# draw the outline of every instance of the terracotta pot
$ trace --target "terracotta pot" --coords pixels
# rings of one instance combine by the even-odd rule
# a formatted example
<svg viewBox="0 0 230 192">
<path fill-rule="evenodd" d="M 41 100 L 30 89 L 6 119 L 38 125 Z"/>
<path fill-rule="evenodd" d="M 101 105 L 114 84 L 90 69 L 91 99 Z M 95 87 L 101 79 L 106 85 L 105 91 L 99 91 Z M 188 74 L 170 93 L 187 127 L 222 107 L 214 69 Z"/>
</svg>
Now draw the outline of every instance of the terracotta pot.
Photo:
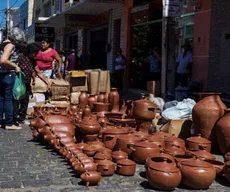
<svg viewBox="0 0 230 192">
<path fill-rule="evenodd" d="M 100 124 L 97 121 L 97 120 L 91 117 L 85 117 L 82 121 L 80 125 L 79 126 L 81 132 L 85 134 L 91 135 L 96 134 L 98 134 L 101 128 Z"/>
<path fill-rule="evenodd" d="M 110 176 L 114 174 L 115 170 L 115 164 L 110 160 L 101 160 L 98 162 L 97 171 L 101 173 L 101 175 L 106 176 Z"/>
<path fill-rule="evenodd" d="M 225 154 L 224 158 L 225 162 L 230 161 L 230 152 L 229 152 Z"/>
<path fill-rule="evenodd" d="M 140 118 L 140 119 L 151 120 L 155 118 L 156 112 L 155 110 L 157 107 L 154 103 L 146 99 L 140 99 L 142 100 L 138 100 L 134 102 L 134 106 L 133 113 L 134 116 Z"/>
<path fill-rule="evenodd" d="M 87 171 L 84 173 L 82 173 L 80 177 L 83 182 L 86 183 L 87 188 L 89 185 L 99 185 L 99 183 L 101 179 L 101 173 L 94 171 Z"/>
<path fill-rule="evenodd" d="M 82 149 L 83 153 L 87 154 L 86 155 L 91 157 L 95 155 L 95 154 L 99 148 L 99 147 L 88 145 L 86 146 Z"/>
<path fill-rule="evenodd" d="M 94 104 L 97 100 L 95 95 L 90 95 L 90 97 L 88 99 L 88 106 L 89 104 L 91 111 L 93 109 L 94 105 Z"/>
<path fill-rule="evenodd" d="M 43 127 L 38 129 L 39 134 L 44 135 L 51 133 L 50 127 L 49 126 L 45 126 Z"/>
<path fill-rule="evenodd" d="M 215 129 L 216 129 L 217 139 L 221 153 L 224 154 L 228 152 L 230 148 L 230 122 L 229 124 L 230 116 L 230 109 L 225 109 L 225 114 L 217 123 Z"/>
<path fill-rule="evenodd" d="M 55 131 L 55 135 L 59 138 L 66 137 L 70 137 L 74 138 L 74 137 L 71 133 L 67 132 Z"/>
<path fill-rule="evenodd" d="M 82 150 L 86 145 L 87 147 L 87 144 L 82 141 L 79 143 L 75 144 L 75 147 Z"/>
<path fill-rule="evenodd" d="M 170 134 L 162 131 L 161 131 L 151 134 L 157 137 L 161 137 L 159 138 L 167 139 L 165 138 L 172 136 Z"/>
<path fill-rule="evenodd" d="M 89 117 L 91 114 L 91 110 L 89 106 L 87 105 L 86 105 L 83 111 L 83 119 L 85 117 Z"/>
<path fill-rule="evenodd" d="M 148 120 L 137 117 L 135 117 L 137 128 L 138 131 L 140 131 L 144 132 L 149 133 L 150 129 L 152 126 L 152 120 Z"/>
<path fill-rule="evenodd" d="M 113 148 L 114 148 L 116 144 L 118 134 L 119 135 L 124 135 L 128 133 L 129 132 L 125 129 L 111 126 L 108 126 L 105 130 L 104 132 L 103 130 L 103 142 L 105 145 L 105 147 L 110 149 L 113 150 Z"/>
<path fill-rule="evenodd" d="M 205 160 L 205 162 L 207 162 L 213 165 L 216 170 L 216 175 L 222 176 L 223 174 L 223 170 L 225 165 L 226 164 L 220 161 L 214 160 Z"/>
<path fill-rule="evenodd" d="M 224 114 L 224 109 L 226 109 L 226 108 L 225 104 L 221 101 L 220 96 L 220 94 L 216 93 L 201 93 L 201 95 L 202 99 L 194 106 L 192 113 L 193 123 L 196 135 L 197 134 L 201 133 L 201 136 L 211 141 L 212 143 L 212 147 L 217 148 L 218 148 L 217 144 L 216 135 L 214 127 L 216 123 Z"/>
<path fill-rule="evenodd" d="M 127 159 L 128 158 L 128 154 L 127 153 L 122 151 L 120 149 L 117 151 L 112 152 L 112 160 L 116 163 L 118 161 L 122 159 Z"/>
<path fill-rule="evenodd" d="M 151 157 L 151 160 L 149 160 L 149 164 L 147 168 L 146 175 L 149 183 L 153 188 L 161 190 L 173 190 L 178 186 L 181 181 L 181 174 L 175 163 L 171 158 L 167 158 L 166 156 L 160 156 L 156 157 Z"/>
<path fill-rule="evenodd" d="M 116 118 L 110 118 L 110 122 L 117 126 L 126 127 L 134 127 L 134 128 L 136 127 L 136 123 L 135 119 L 131 118 L 124 119 Z"/>
<path fill-rule="evenodd" d="M 104 103 L 106 103 L 106 97 L 105 99 L 106 95 L 106 92 L 100 92 L 100 93 L 97 98 L 97 102 Z"/>
<path fill-rule="evenodd" d="M 134 144 L 129 146 L 129 147 L 132 151 L 132 157 L 135 162 L 143 164 L 145 163 L 148 156 L 154 154 L 160 154 L 161 151 L 159 147 L 156 145 L 148 141 L 140 141 L 142 142 L 137 142 Z"/>
<path fill-rule="evenodd" d="M 94 105 L 94 111 L 97 112 L 104 112 L 109 111 L 109 109 L 110 103 L 95 102 Z"/>
<path fill-rule="evenodd" d="M 89 142 L 96 141 L 98 137 L 98 134 L 95 134 L 91 135 L 84 135 L 83 138 L 84 136 L 84 141 L 87 142 Z"/>
<path fill-rule="evenodd" d="M 185 141 L 179 138 L 174 135 L 171 136 L 166 138 L 165 139 L 165 147 L 174 147 L 172 146 L 178 147 L 184 149 L 185 149 Z"/>
<path fill-rule="evenodd" d="M 205 150 L 196 151 L 192 151 L 186 150 L 186 154 L 195 156 L 197 158 L 204 160 L 214 160 L 217 158 L 214 156 L 210 153 Z"/>
<path fill-rule="evenodd" d="M 72 137 L 63 137 L 56 139 L 59 140 L 60 143 L 64 145 L 72 143 L 72 144 L 76 144 L 75 143 L 76 140 Z"/>
<path fill-rule="evenodd" d="M 120 135 L 117 137 L 117 141 L 115 147 L 116 150 L 120 149 L 125 152 L 129 155 L 132 153 L 132 150 L 127 146 L 131 144 L 136 144 L 134 143 L 144 140 L 141 137 L 130 134 L 125 134 L 127 135 Z"/>
<path fill-rule="evenodd" d="M 150 163 L 151 163 L 151 158 L 153 157 L 156 158 L 154 157 L 159 157 L 163 158 L 166 157 L 167 159 L 171 159 L 175 164 L 176 165 L 175 161 L 173 157 L 174 156 L 172 156 L 168 154 L 166 154 L 162 152 L 163 153 L 157 154 L 151 154 L 153 155 L 150 154 L 147 158 L 145 164 L 145 168 L 147 169 L 148 168 Z"/>
<path fill-rule="evenodd" d="M 185 155 L 185 150 L 186 149 L 175 146 L 169 146 L 167 147 L 166 147 L 163 149 L 164 153 L 174 156 L 177 155 Z"/>
<path fill-rule="evenodd" d="M 119 112 L 119 107 L 120 109 L 119 102 L 120 98 L 119 94 L 117 90 L 117 88 L 111 88 L 111 93 L 110 91 L 109 95 L 108 99 L 109 97 L 109 102 L 111 105 L 111 112 Z"/>
<path fill-rule="evenodd" d="M 103 153 L 107 154 L 112 155 L 112 150 L 105 147 L 101 147 L 103 148 L 98 149 L 96 153 Z"/>
<path fill-rule="evenodd" d="M 101 147 L 99 148 L 104 147 L 105 147 L 104 143 L 97 140 L 95 141 L 90 141 L 86 143 L 89 145 L 96 146 L 97 147 Z"/>
<path fill-rule="evenodd" d="M 133 132 L 132 134 L 139 137 L 143 139 L 148 139 L 146 138 L 150 135 L 148 133 L 140 131 L 135 131 L 137 132 Z"/>
<path fill-rule="evenodd" d="M 96 153 L 94 157 L 94 162 L 97 163 L 102 160 L 112 160 L 111 154 L 108 154 L 100 152 L 101 153 Z"/>
<path fill-rule="evenodd" d="M 207 189 L 212 184 L 216 177 L 216 172 L 215 168 L 211 164 L 201 160 L 197 159 L 191 159 L 193 160 L 182 161 L 180 165 L 180 169 L 182 176 L 182 184 L 187 187 L 194 189 Z"/>
<path fill-rule="evenodd" d="M 159 148 L 163 149 L 165 145 L 164 138 L 160 137 L 157 135 L 156 135 L 152 134 L 154 135 L 149 135 L 146 139 L 150 142 L 156 144 Z"/>
<path fill-rule="evenodd" d="M 119 119 L 120 118 L 121 119 L 123 115 L 122 113 L 118 112 L 106 112 L 104 113 L 105 117 L 107 117 L 109 119 L 114 118 L 118 118 Z"/>
<path fill-rule="evenodd" d="M 194 151 L 199 150 L 205 150 L 209 152 L 211 151 L 211 141 L 208 140 L 202 137 L 201 138 L 201 134 L 198 134 L 198 136 L 192 137 L 186 139 L 186 145 L 187 149 Z"/>
<path fill-rule="evenodd" d="M 175 155 L 173 156 L 175 161 L 177 165 L 178 168 L 180 166 L 178 165 L 182 162 L 180 161 L 192 160 L 190 159 L 194 159 L 196 158 L 192 155 L 188 155 L 187 154 L 183 155 Z"/>
<path fill-rule="evenodd" d="M 84 110 L 85 107 L 88 103 L 88 96 L 86 92 L 87 91 L 82 91 L 79 97 L 79 99 L 80 109 Z"/>
<path fill-rule="evenodd" d="M 136 164 L 135 162 L 130 160 L 126 158 L 125 159 L 121 159 L 117 161 L 117 174 L 125 176 L 133 176 L 135 174 L 136 170 Z"/>
<path fill-rule="evenodd" d="M 45 122 L 50 125 L 53 124 L 71 124 L 70 120 L 67 116 L 57 115 L 49 115 L 44 117 L 43 117 Z"/>
<path fill-rule="evenodd" d="M 97 164 L 96 164 L 92 162 L 86 162 L 82 163 L 79 165 L 74 166 L 74 169 L 80 174 L 81 174 L 87 171 L 97 171 Z"/>
<path fill-rule="evenodd" d="M 36 129 L 44 127 L 47 123 L 42 119 L 37 117 L 38 118 L 31 119 L 30 122 L 30 127 L 32 127 Z"/>
<path fill-rule="evenodd" d="M 66 132 L 72 135 L 73 136 L 75 136 L 75 126 L 70 123 L 60 123 L 58 124 L 50 124 L 50 129 L 53 133 L 58 132 Z"/>
<path fill-rule="evenodd" d="M 223 171 L 224 175 L 227 181 L 230 182 L 230 161 L 228 161 L 227 163 L 226 161 Z"/>
</svg>

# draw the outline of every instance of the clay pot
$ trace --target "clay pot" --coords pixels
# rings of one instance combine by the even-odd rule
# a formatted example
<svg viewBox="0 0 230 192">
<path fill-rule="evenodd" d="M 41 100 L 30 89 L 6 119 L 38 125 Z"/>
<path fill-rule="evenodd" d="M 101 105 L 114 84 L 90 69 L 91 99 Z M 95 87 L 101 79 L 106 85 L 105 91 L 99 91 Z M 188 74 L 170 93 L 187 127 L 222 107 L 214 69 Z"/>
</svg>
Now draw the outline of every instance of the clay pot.
<svg viewBox="0 0 230 192">
<path fill-rule="evenodd" d="M 120 149 L 117 151 L 112 152 L 112 160 L 116 163 L 118 161 L 122 159 L 127 159 L 128 158 L 128 154 L 127 153 L 122 151 Z"/>
<path fill-rule="evenodd" d="M 161 151 L 159 147 L 156 145 L 148 141 L 140 141 L 142 142 L 137 142 L 134 144 L 129 146 L 129 147 L 132 151 L 132 157 L 134 161 L 138 163 L 143 164 L 145 163 L 148 156 L 154 154 L 160 154 Z"/>
<path fill-rule="evenodd" d="M 122 113 L 118 112 L 106 112 L 104 113 L 105 117 L 107 117 L 109 119 L 114 118 L 121 119 L 123 115 Z"/>
<path fill-rule="evenodd" d="M 109 109 L 110 103 L 95 102 L 94 105 L 94 111 L 97 112 L 104 112 L 109 111 Z"/>
<path fill-rule="evenodd" d="M 147 178 L 149 183 L 153 188 L 161 190 L 174 190 L 179 184 L 181 180 L 181 174 L 174 161 L 166 156 L 162 155 L 163 156 L 159 155 L 158 156 L 154 156 L 149 159 L 148 165 L 146 173 Z"/>
<path fill-rule="evenodd" d="M 213 165 L 204 161 L 197 159 L 191 159 L 193 160 L 182 161 L 179 166 L 182 176 L 182 184 L 187 187 L 194 189 L 207 189 L 212 184 L 216 177 L 216 171 Z"/>
<path fill-rule="evenodd" d="M 107 160 L 105 159 L 110 160 L 112 160 L 111 154 L 108 154 L 100 152 L 101 153 L 96 153 L 94 157 L 94 162 L 97 163 L 102 160 Z"/>
<path fill-rule="evenodd" d="M 104 143 L 103 143 L 99 141 L 90 141 L 86 143 L 89 145 L 98 147 L 102 148 L 100 147 L 105 147 Z"/>
<path fill-rule="evenodd" d="M 57 115 L 49 115 L 44 117 L 43 117 L 45 122 L 50 125 L 53 124 L 71 124 L 70 120 L 67 116 Z"/>
<path fill-rule="evenodd" d="M 74 166 L 74 169 L 80 174 L 81 174 L 87 171 L 97 171 L 97 164 L 96 164 L 92 162 L 86 162 L 82 163 L 78 165 Z"/>
<path fill-rule="evenodd" d="M 205 150 L 196 151 L 192 151 L 186 150 L 186 154 L 195 156 L 197 158 L 204 160 L 214 160 L 217 158 L 214 156 L 210 153 Z"/>
<path fill-rule="evenodd" d="M 112 150 L 105 147 L 101 147 L 103 148 L 99 148 L 96 153 L 103 153 L 107 154 L 112 155 Z"/>
<path fill-rule="evenodd" d="M 81 132 L 85 134 L 91 135 L 96 134 L 98 134 L 101 128 L 100 124 L 97 121 L 97 120 L 91 117 L 85 117 L 82 121 L 79 126 Z"/>
<path fill-rule="evenodd" d="M 164 138 L 160 137 L 157 135 L 153 135 L 155 134 L 148 136 L 146 139 L 150 142 L 156 144 L 159 148 L 163 149 L 165 145 Z"/>
<path fill-rule="evenodd" d="M 117 136 L 117 141 L 115 147 L 116 150 L 120 149 L 125 152 L 129 155 L 133 152 L 132 151 L 128 146 L 128 145 L 132 144 L 136 144 L 135 143 L 143 140 L 142 139 L 141 137 L 130 134 L 124 134 L 126 135 L 121 135 Z"/>
<path fill-rule="evenodd" d="M 223 171 L 225 164 L 223 162 L 215 160 L 205 160 L 205 162 L 207 162 L 213 165 L 216 170 L 216 175 L 222 176 L 223 175 Z"/>
<path fill-rule="evenodd" d="M 79 97 L 79 99 L 80 109 L 84 110 L 85 107 L 88 103 L 88 96 L 86 92 L 87 91 L 82 91 Z"/>
<path fill-rule="evenodd" d="M 75 126 L 69 123 L 60 123 L 58 124 L 50 124 L 50 129 L 53 133 L 58 132 L 66 132 L 72 135 L 73 136 L 75 136 Z"/>
<path fill-rule="evenodd" d="M 174 156 L 177 155 L 185 155 L 185 149 L 183 148 L 181 148 L 177 146 L 169 146 L 167 147 L 166 147 L 163 149 L 164 153 Z"/>
<path fill-rule="evenodd" d="M 117 136 L 120 135 L 124 135 L 128 133 L 129 132 L 125 129 L 111 126 L 108 126 L 103 132 L 103 142 L 105 145 L 105 147 L 111 149 L 112 151 L 115 146 L 117 140 Z"/>
<path fill-rule="evenodd" d="M 230 182 L 230 161 L 228 161 L 227 163 L 226 161 L 223 171 L 224 175 L 227 181 Z"/>
<path fill-rule="evenodd" d="M 105 96 L 106 98 L 106 93 L 104 92 L 100 92 L 100 93 L 97 98 L 97 102 L 104 103 L 106 103 L 106 99 Z M 108 97 L 107 96 L 107 98 L 108 98 Z"/>
<path fill-rule="evenodd" d="M 165 147 L 172 147 L 174 146 L 180 148 L 185 149 L 185 141 L 179 138 L 178 138 L 174 135 L 171 136 L 166 138 L 165 139 Z"/>
<path fill-rule="evenodd" d="M 194 106 L 192 113 L 193 123 L 196 135 L 197 134 L 201 133 L 201 136 L 211 141 L 212 143 L 212 147 L 217 148 L 216 134 L 215 131 L 214 127 L 216 123 L 224 114 L 224 109 L 226 109 L 226 108 L 225 104 L 221 101 L 219 93 L 201 93 L 201 95 L 202 99 Z M 224 138 L 219 138 L 222 139 Z"/>
<path fill-rule="evenodd" d="M 86 146 L 82 149 L 83 153 L 84 153 L 88 156 L 90 157 L 94 156 L 97 151 L 99 147 L 88 145 Z"/>
<path fill-rule="evenodd" d="M 75 144 L 75 147 L 82 150 L 86 145 L 87 147 L 87 144 L 82 141 L 82 142 Z"/>
<path fill-rule="evenodd" d="M 154 103 L 146 99 L 140 99 L 142 100 L 138 100 L 134 102 L 134 106 L 133 113 L 134 116 L 139 118 L 141 119 L 150 120 L 154 119 L 156 114 L 155 110 L 157 107 Z"/>
<path fill-rule="evenodd" d="M 152 120 L 147 120 L 142 118 L 136 117 L 135 116 L 136 123 L 137 129 L 136 127 L 137 131 L 141 131 L 144 132 L 149 133 L 152 126 Z M 156 131 L 155 129 L 154 133 Z"/>
<path fill-rule="evenodd" d="M 173 156 L 175 161 L 177 165 L 178 168 L 180 166 L 178 165 L 182 162 L 180 161 L 192 160 L 190 159 L 194 159 L 196 158 L 192 155 L 188 155 L 187 154 L 183 155 L 175 155 Z"/>
<path fill-rule="evenodd" d="M 135 119 L 129 118 L 125 119 L 127 118 L 124 119 L 116 118 L 112 118 L 111 117 L 110 122 L 117 126 L 126 127 L 136 127 L 136 123 Z"/>
<path fill-rule="evenodd" d="M 230 152 L 229 152 L 225 154 L 224 158 L 225 162 L 230 161 Z"/>
<path fill-rule="evenodd" d="M 85 117 L 89 117 L 91 114 L 91 110 L 89 106 L 87 105 L 86 105 L 84 110 L 83 111 L 83 119 Z"/>
<path fill-rule="evenodd" d="M 175 164 L 176 165 L 175 161 L 173 157 L 174 156 L 172 156 L 168 154 L 166 154 L 162 152 L 163 153 L 157 154 L 151 154 L 153 155 L 150 154 L 147 158 L 145 163 L 145 167 L 147 170 L 147 168 L 151 162 L 151 158 L 154 157 L 163 157 L 161 158 L 166 157 L 167 159 L 171 159 Z"/>
<path fill-rule="evenodd" d="M 172 136 L 170 134 L 162 131 L 161 131 L 151 134 L 157 137 L 161 137 L 159 138 L 167 139 L 165 138 Z"/>
<path fill-rule="evenodd" d="M 89 142 L 96 141 L 98 137 L 98 134 L 95 134 L 91 135 L 84 135 L 83 138 L 84 136 L 84 141 L 87 142 Z"/>
<path fill-rule="evenodd" d="M 50 127 L 49 126 L 45 126 L 43 127 L 38 129 L 39 134 L 44 135 L 51 133 Z"/>
<path fill-rule="evenodd" d="M 109 97 L 109 102 L 111 105 L 111 112 L 119 112 L 119 107 L 120 109 L 119 102 L 120 98 L 119 94 L 117 90 L 117 88 L 111 88 L 111 93 L 110 91 L 109 95 L 108 99 Z"/>
<path fill-rule="evenodd" d="M 79 105 L 76 103 L 70 103 L 70 111 L 73 112 L 77 112 L 79 109 Z"/>
<path fill-rule="evenodd" d="M 135 162 L 130 160 L 126 158 L 125 159 L 121 159 L 117 161 L 117 174 L 125 176 L 133 176 L 135 174 L 136 170 L 136 164 Z"/>
<path fill-rule="evenodd" d="M 132 134 L 141 138 L 144 140 L 145 139 L 149 136 L 149 134 L 145 132 L 139 131 L 135 131 L 137 132 L 133 132 Z"/>
<path fill-rule="evenodd" d="M 115 170 L 115 164 L 110 160 L 102 160 L 98 162 L 97 171 L 100 172 L 102 176 L 110 176 L 114 174 Z"/>
<path fill-rule="evenodd" d="M 187 149 L 194 151 L 199 150 L 205 150 L 209 152 L 211 151 L 211 141 L 208 140 L 202 137 L 201 138 L 201 134 L 198 134 L 198 136 L 192 137 L 186 139 L 186 145 Z"/>
<path fill-rule="evenodd" d="M 224 154 L 228 152 L 230 148 L 230 122 L 229 124 L 230 116 L 230 109 L 225 109 L 225 114 L 217 123 L 215 129 L 216 129 L 217 139 L 221 153 Z"/>
<path fill-rule="evenodd" d="M 99 183 L 101 179 L 101 173 L 94 171 L 87 171 L 84 173 L 82 173 L 80 177 L 83 182 L 86 183 L 87 188 L 89 185 L 99 185 Z"/>
<path fill-rule="evenodd" d="M 89 104 L 91 111 L 93 109 L 94 105 L 94 104 L 97 100 L 95 95 L 90 95 L 90 97 L 88 99 L 88 106 Z"/>
<path fill-rule="evenodd" d="M 36 129 L 44 127 L 47 123 L 42 119 L 38 117 L 37 118 L 31 119 L 30 122 L 30 127 L 32 127 Z"/>
</svg>

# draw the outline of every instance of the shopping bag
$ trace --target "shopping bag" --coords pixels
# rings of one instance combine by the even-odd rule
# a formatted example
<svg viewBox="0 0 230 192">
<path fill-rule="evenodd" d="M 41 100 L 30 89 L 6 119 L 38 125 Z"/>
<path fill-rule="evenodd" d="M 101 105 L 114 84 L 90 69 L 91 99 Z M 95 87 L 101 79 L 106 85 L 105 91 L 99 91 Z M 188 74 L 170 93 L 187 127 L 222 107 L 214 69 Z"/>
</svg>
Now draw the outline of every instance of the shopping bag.
<svg viewBox="0 0 230 192">
<path fill-rule="evenodd" d="M 15 100 L 19 100 L 25 95 L 26 91 L 26 87 L 24 81 L 24 77 L 22 73 L 20 73 L 22 72 L 18 73 L 17 72 L 16 77 L 13 89 L 13 96 Z"/>
</svg>

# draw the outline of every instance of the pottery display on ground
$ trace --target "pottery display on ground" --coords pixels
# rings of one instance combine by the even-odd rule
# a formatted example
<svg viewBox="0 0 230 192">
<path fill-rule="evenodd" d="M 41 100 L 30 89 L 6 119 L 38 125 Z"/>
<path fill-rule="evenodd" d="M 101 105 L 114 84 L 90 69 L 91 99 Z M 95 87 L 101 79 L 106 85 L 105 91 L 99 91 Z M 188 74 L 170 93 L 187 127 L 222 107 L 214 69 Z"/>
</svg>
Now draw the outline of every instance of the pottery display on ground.
<svg viewBox="0 0 230 192">
<path fill-rule="evenodd" d="M 113 152 L 112 153 L 112 159 L 115 163 L 120 160 L 125 159 L 129 158 L 128 157 L 128 154 L 125 152 L 121 151 L 121 149 L 118 150 Z"/>
<path fill-rule="evenodd" d="M 111 93 L 110 91 L 108 98 L 110 104 L 111 104 L 110 108 L 111 106 L 111 112 L 119 112 L 120 107 L 119 104 L 120 97 L 118 92 L 117 89 L 118 88 L 111 88 Z"/>
<path fill-rule="evenodd" d="M 123 159 L 121 159 L 117 161 L 117 168 L 116 173 L 120 175 L 127 176 L 133 176 L 135 174 L 136 170 L 136 163 L 134 161 L 130 160 L 127 158 Z"/>
<path fill-rule="evenodd" d="M 99 183 L 101 179 L 101 173 L 94 171 L 86 171 L 86 172 L 81 174 L 80 176 L 81 180 L 85 183 L 87 187 L 90 185 L 99 185 Z"/>
<path fill-rule="evenodd" d="M 83 110 L 84 110 L 86 105 L 88 105 L 88 96 L 86 92 L 87 91 L 82 91 L 79 97 L 79 101 L 80 109 Z"/>
<path fill-rule="evenodd" d="M 201 138 L 201 134 L 198 134 L 198 136 L 190 137 L 186 139 L 186 148 L 189 150 L 195 151 L 198 150 L 205 150 L 209 152 L 211 151 L 211 141 L 209 141 L 209 140 L 202 137 Z"/>
<path fill-rule="evenodd" d="M 97 163 L 101 161 L 102 160 L 112 160 L 111 154 L 106 154 L 108 153 L 99 152 L 101 153 L 96 153 L 94 157 L 94 162 Z"/>
</svg>

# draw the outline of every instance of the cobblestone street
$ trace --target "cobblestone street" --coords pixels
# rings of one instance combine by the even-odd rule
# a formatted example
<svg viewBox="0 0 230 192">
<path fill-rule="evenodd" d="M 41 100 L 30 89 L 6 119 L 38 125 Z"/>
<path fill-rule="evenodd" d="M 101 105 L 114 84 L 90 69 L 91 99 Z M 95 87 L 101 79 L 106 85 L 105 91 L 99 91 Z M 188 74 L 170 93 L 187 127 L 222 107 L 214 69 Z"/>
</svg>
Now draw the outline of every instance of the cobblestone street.
<svg viewBox="0 0 230 192">
<path fill-rule="evenodd" d="M 100 185 L 87 188 L 81 184 L 78 176 L 71 168 L 64 159 L 63 159 L 54 151 L 36 142 L 32 141 L 32 135 L 28 126 L 24 126 L 22 131 L 8 131 L 0 128 L 0 154 L 1 152 L 0 161 L 0 192 L 62 192 L 85 191 L 109 191 L 113 192 L 118 191 L 130 191 L 134 192 L 143 191 L 155 191 L 150 188 L 144 176 L 144 167 L 138 165 L 136 175 L 133 177 L 123 177 L 115 174 L 114 176 L 102 178 Z M 229 186 L 226 183 L 225 179 L 221 178 L 218 182 L 213 183 L 213 184 L 208 191 L 212 192 L 217 191 L 226 192 L 230 190 Z M 189 191 L 182 188 L 180 188 L 175 191 Z"/>
</svg>

